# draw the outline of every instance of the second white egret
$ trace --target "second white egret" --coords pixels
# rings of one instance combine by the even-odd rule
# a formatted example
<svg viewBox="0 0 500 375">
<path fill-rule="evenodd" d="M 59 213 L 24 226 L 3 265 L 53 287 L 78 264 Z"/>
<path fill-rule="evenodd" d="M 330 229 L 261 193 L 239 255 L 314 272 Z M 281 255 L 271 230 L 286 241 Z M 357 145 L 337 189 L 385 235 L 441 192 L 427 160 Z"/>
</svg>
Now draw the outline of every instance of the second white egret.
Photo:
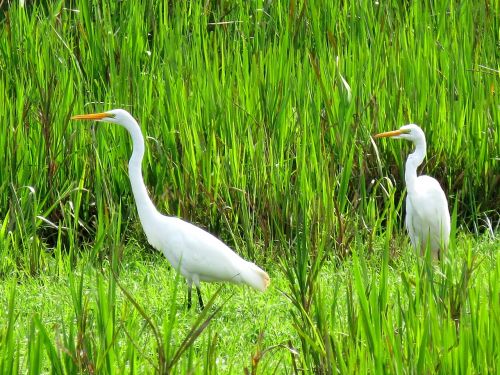
<svg viewBox="0 0 500 375">
<path fill-rule="evenodd" d="M 440 258 L 442 252 L 447 250 L 450 233 L 450 216 L 446 196 L 438 181 L 430 176 L 425 175 L 417 176 L 417 169 L 422 163 L 426 155 L 426 142 L 425 135 L 421 128 L 415 124 L 403 125 L 399 130 L 381 133 L 374 136 L 374 138 L 390 137 L 409 140 L 415 144 L 415 151 L 408 156 L 405 168 L 405 180 L 407 188 L 405 224 L 414 248 L 423 254 L 428 246 L 434 258 Z"/>
</svg>

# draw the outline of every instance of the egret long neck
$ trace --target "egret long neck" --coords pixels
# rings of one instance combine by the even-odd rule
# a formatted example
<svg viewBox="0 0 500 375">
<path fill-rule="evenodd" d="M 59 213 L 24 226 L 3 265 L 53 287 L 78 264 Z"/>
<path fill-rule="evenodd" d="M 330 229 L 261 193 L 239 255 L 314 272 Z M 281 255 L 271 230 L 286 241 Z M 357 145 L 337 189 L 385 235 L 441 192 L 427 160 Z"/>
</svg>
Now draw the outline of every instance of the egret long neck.
<svg viewBox="0 0 500 375">
<path fill-rule="evenodd" d="M 129 162 L 129 177 L 139 216 L 143 227 L 147 225 L 148 219 L 159 213 L 148 195 L 147 189 L 144 183 L 142 172 L 142 162 L 145 150 L 144 139 L 138 124 L 135 123 L 125 127 L 130 133 L 133 143 L 133 152 Z"/>
<path fill-rule="evenodd" d="M 426 143 L 425 138 L 421 138 L 414 141 L 415 147 L 415 151 L 409 155 L 406 162 L 405 175 L 405 179 L 407 187 L 408 192 L 416 190 L 415 188 L 417 177 L 417 167 L 421 165 L 426 155 Z"/>
</svg>

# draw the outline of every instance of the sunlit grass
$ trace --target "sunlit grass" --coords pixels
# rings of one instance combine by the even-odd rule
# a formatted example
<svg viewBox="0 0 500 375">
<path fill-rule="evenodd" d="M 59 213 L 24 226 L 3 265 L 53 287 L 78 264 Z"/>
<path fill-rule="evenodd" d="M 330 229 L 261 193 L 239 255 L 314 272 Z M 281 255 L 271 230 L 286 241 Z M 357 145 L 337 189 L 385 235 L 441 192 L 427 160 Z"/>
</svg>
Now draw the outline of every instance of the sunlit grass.
<svg viewBox="0 0 500 375">
<path fill-rule="evenodd" d="M 410 251 L 395 260 L 378 262 L 365 254 L 362 246 L 355 246 L 355 256 L 340 265 L 327 260 L 315 278 L 309 306 L 295 300 L 289 278 L 280 270 L 270 271 L 274 284 L 264 295 L 244 287 L 226 286 L 217 294 L 217 286 L 206 284 L 203 289 L 207 296 L 216 294 L 213 306 L 206 309 L 204 318 L 220 309 L 205 331 L 174 367 L 177 371 L 218 369 L 223 372 L 238 372 L 244 367 L 283 371 L 294 367 L 330 371 L 337 369 L 350 372 L 386 370 L 394 373 L 403 369 L 418 372 L 438 370 L 446 372 L 465 366 L 464 373 L 496 369 L 498 331 L 499 295 L 498 285 L 500 268 L 496 254 L 498 244 L 485 239 L 477 241 L 467 236 L 460 236 L 463 247 L 453 252 L 439 268 L 415 257 Z M 5 278 L 0 290 L 2 309 L 0 331 L 3 371 L 7 372 L 19 365 L 23 373 L 28 366 L 35 366 L 40 371 L 60 367 L 64 372 L 85 371 L 91 367 L 100 372 L 149 371 L 159 367 L 155 334 L 142 314 L 155 326 L 165 345 L 171 346 L 165 353 L 165 362 L 172 358 L 199 315 L 199 311 L 185 311 L 186 287 L 161 254 L 149 254 L 134 245 L 124 249 L 126 262 L 121 265 L 118 278 L 120 284 L 133 298 L 141 313 L 117 285 L 107 263 L 95 269 L 85 258 L 73 266 L 66 263 L 64 276 L 44 275 L 39 277 Z M 260 363 L 252 362 L 252 357 L 261 355 Z M 378 250 L 386 251 L 383 244 L 375 244 Z"/>
</svg>

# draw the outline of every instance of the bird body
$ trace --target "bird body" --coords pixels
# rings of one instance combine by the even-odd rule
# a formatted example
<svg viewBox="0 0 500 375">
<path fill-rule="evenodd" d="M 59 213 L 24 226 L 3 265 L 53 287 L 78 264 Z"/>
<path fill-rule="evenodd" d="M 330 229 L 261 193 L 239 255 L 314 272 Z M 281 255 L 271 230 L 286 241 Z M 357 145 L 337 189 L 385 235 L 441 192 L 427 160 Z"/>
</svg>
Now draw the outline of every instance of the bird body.
<svg viewBox="0 0 500 375">
<path fill-rule="evenodd" d="M 179 270 L 189 284 L 194 283 L 197 287 L 201 281 L 210 282 L 224 281 L 235 283 L 243 283 L 249 285 L 258 290 L 263 291 L 267 288 L 269 279 L 266 273 L 254 264 L 243 259 L 216 237 L 192 224 L 175 217 L 168 217 L 160 214 L 155 223 L 150 226 L 143 226 L 149 243 L 156 249 L 162 252 L 174 268 Z M 199 250 L 202 245 L 202 251 Z"/>
<path fill-rule="evenodd" d="M 430 241 L 430 248 L 433 252 L 433 256 L 438 257 L 437 253 L 442 248 L 446 249 L 448 245 L 450 229 L 450 217 L 446 197 L 437 180 L 429 176 L 424 175 L 418 177 L 416 184 L 419 187 L 414 194 L 408 194 L 406 198 L 406 215 L 405 224 L 409 234 L 413 247 L 420 250 L 423 254 L 427 246 Z M 426 202 L 434 202 L 431 204 L 426 204 Z"/>
<path fill-rule="evenodd" d="M 129 133 L 133 142 L 133 151 L 129 163 L 129 177 L 140 220 L 149 243 L 156 249 L 162 252 L 174 268 L 178 270 L 186 279 L 188 286 L 188 308 L 190 304 L 192 283 L 196 285 L 201 307 L 203 305 L 199 288 L 200 281 L 213 282 L 219 281 L 246 284 L 263 292 L 269 284 L 270 280 L 266 272 L 254 264 L 243 259 L 216 237 L 198 227 L 179 218 L 162 215 L 155 207 L 148 194 L 142 175 L 142 162 L 145 150 L 144 141 L 140 127 L 133 117 L 126 110 L 117 109 L 102 113 L 72 116 L 74 120 L 93 120 L 113 123 L 123 126 Z"/>
<path fill-rule="evenodd" d="M 407 188 L 405 224 L 414 248 L 423 254 L 428 246 L 432 252 L 433 257 L 439 258 L 441 251 L 446 251 L 449 242 L 450 228 L 450 216 L 446 196 L 438 181 L 430 176 L 417 176 L 417 169 L 422 163 L 426 155 L 426 143 L 425 136 L 421 128 L 414 124 L 402 126 L 399 130 L 377 134 L 375 138 L 389 137 L 410 140 L 415 144 L 415 151 L 408 156 L 405 168 L 405 180 Z"/>
</svg>

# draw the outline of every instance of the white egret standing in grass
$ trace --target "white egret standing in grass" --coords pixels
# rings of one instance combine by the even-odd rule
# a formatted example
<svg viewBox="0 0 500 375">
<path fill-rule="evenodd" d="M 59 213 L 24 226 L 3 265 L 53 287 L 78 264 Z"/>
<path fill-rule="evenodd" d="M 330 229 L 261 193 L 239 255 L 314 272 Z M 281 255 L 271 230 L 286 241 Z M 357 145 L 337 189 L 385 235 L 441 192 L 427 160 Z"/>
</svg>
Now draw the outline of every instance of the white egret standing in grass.
<svg viewBox="0 0 500 375">
<path fill-rule="evenodd" d="M 420 127 L 414 124 L 403 126 L 398 130 L 376 134 L 374 138 L 390 137 L 412 141 L 416 150 L 407 157 L 405 172 L 405 181 L 407 186 L 406 209 L 406 217 L 405 224 L 414 248 L 423 254 L 428 245 L 434 258 L 439 258 L 441 251 L 445 251 L 448 245 L 450 232 L 450 216 L 446 196 L 438 181 L 430 176 L 422 175 L 417 177 L 417 167 L 421 165 L 426 155 L 426 141 L 424 133 Z"/>
<path fill-rule="evenodd" d="M 142 175 L 142 162 L 145 149 L 144 140 L 140 127 L 134 118 L 126 111 L 122 109 L 115 109 L 108 112 L 73 116 L 72 120 L 92 120 L 117 124 L 125 128 L 129 133 L 133 142 L 133 151 L 129 163 L 129 177 L 140 220 L 149 243 L 156 249 L 162 252 L 176 270 L 180 271 L 186 279 L 188 286 L 188 308 L 191 308 L 191 299 L 192 283 L 196 286 L 200 308 L 204 307 L 199 287 L 200 281 L 213 282 L 221 281 L 246 284 L 258 290 L 263 291 L 267 288 L 270 282 L 268 274 L 256 265 L 243 259 L 217 238 L 198 227 L 179 218 L 162 215 L 155 207 L 148 194 Z"/>
</svg>

